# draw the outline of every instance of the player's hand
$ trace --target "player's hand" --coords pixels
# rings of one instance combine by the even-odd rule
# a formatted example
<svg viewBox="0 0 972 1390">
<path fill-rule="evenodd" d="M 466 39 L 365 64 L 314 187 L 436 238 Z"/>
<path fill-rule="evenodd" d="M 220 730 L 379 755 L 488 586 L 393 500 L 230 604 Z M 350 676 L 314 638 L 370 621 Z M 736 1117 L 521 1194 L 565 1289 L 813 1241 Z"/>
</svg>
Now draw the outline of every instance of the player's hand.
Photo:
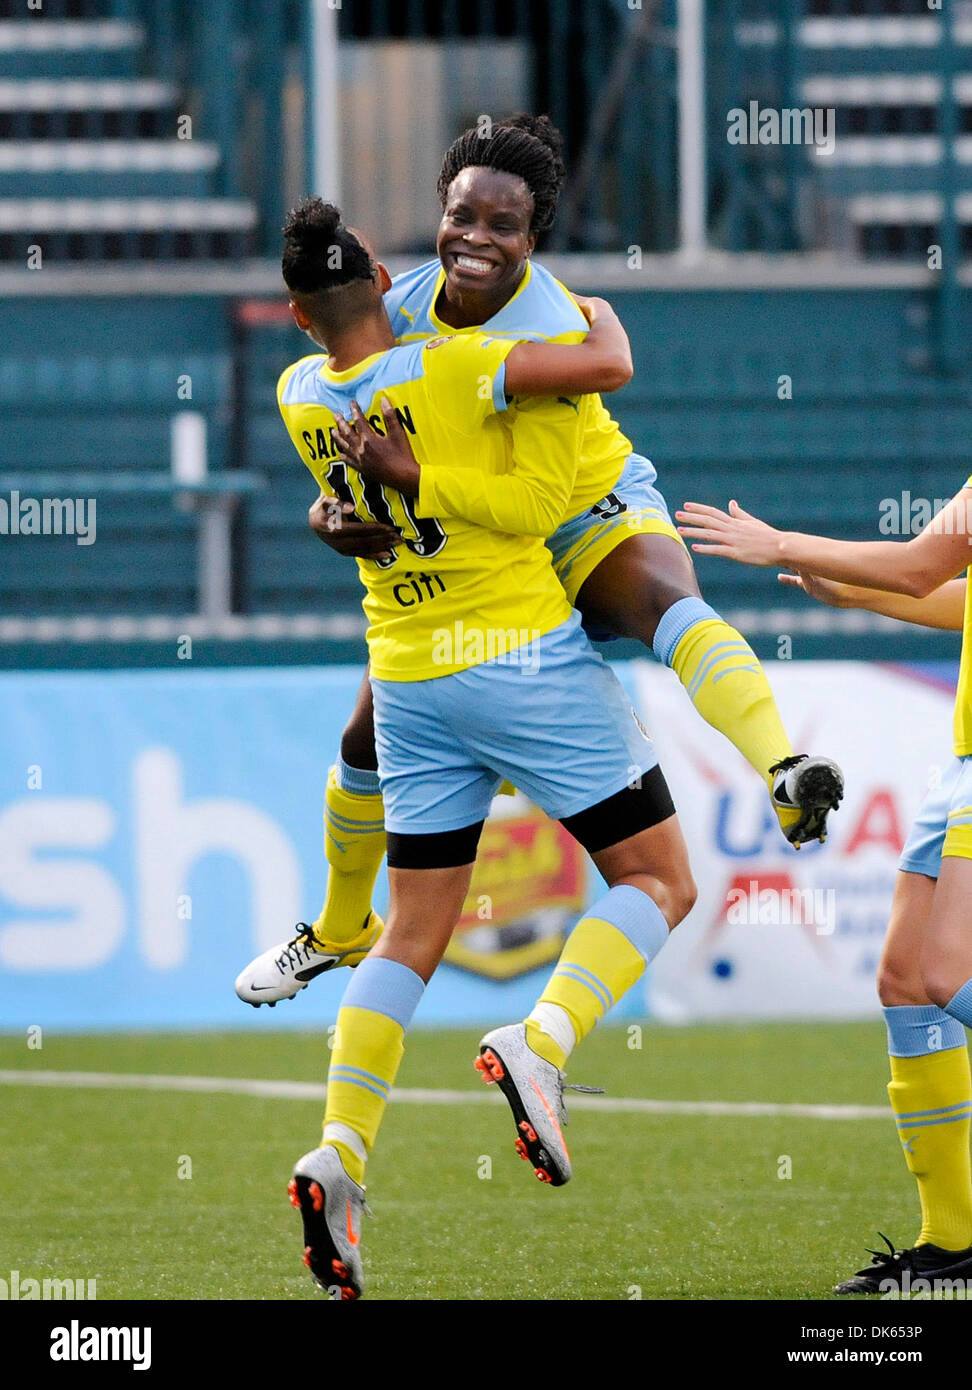
<svg viewBox="0 0 972 1390">
<path fill-rule="evenodd" d="M 322 493 L 310 508 L 308 515 L 309 524 L 319 538 L 339 554 L 345 557 L 379 559 L 391 558 L 392 547 L 400 542 L 401 534 L 397 529 L 377 523 L 362 521 L 355 515 L 353 505 Z"/>
<path fill-rule="evenodd" d="M 687 502 L 684 509 L 676 512 L 676 520 L 684 524 L 678 526 L 679 533 L 692 541 L 692 550 L 698 553 L 719 555 L 739 562 L 757 566 L 767 566 L 780 563 L 783 534 L 743 509 L 734 500 L 729 503 L 729 512 L 703 504 Z"/>
<path fill-rule="evenodd" d="M 592 329 L 598 320 L 610 316 L 612 319 L 616 317 L 615 312 L 607 300 L 601 297 L 573 294 L 572 296 Z"/>
<path fill-rule="evenodd" d="M 572 293 L 572 297 L 583 314 L 589 325 L 592 325 L 596 316 L 596 310 L 590 297 Z"/>
<path fill-rule="evenodd" d="M 785 586 L 800 589 L 809 596 L 829 606 L 840 608 L 851 606 L 847 597 L 847 586 L 830 580 L 824 579 L 805 571 L 794 573 L 780 573 L 777 580 Z"/>
<path fill-rule="evenodd" d="M 368 480 L 390 486 L 405 496 L 416 498 L 419 493 L 420 469 L 405 431 L 392 404 L 384 396 L 380 404 L 386 434 L 378 434 L 355 401 L 351 405 L 352 424 L 339 414 L 335 415 L 336 425 L 331 433 L 333 440 L 343 460 Z"/>
</svg>

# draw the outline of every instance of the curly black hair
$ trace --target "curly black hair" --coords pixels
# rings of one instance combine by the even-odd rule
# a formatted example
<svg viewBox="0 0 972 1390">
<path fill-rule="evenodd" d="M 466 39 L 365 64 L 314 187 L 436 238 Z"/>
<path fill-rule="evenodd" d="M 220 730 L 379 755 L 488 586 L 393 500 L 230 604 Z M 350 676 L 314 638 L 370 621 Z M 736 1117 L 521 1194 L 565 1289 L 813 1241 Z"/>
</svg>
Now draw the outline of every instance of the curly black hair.
<svg viewBox="0 0 972 1390">
<path fill-rule="evenodd" d="M 469 128 L 453 142 L 443 158 L 437 188 L 441 204 L 445 207 L 449 188 L 457 175 L 469 166 L 485 167 L 519 176 L 525 182 L 533 197 L 532 232 L 543 232 L 552 225 L 566 171 L 562 156 L 562 137 L 548 117 L 520 114 L 491 125 L 489 134 L 483 134 L 478 127 Z"/>
<path fill-rule="evenodd" d="M 282 257 L 283 278 L 289 289 L 306 294 L 347 284 L 355 280 L 373 280 L 375 273 L 375 266 L 371 256 L 352 231 L 343 225 L 340 209 L 318 197 L 307 197 L 290 211 L 283 226 L 284 246 Z"/>
</svg>

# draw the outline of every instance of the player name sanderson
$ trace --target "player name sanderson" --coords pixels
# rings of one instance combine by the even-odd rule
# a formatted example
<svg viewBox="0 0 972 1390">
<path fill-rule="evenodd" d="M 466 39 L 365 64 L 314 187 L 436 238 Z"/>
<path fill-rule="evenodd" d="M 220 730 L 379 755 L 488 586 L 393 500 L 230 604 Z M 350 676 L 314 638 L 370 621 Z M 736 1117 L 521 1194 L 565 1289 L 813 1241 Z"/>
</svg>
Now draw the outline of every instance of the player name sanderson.
<svg viewBox="0 0 972 1390">
<path fill-rule="evenodd" d="M 5 497 L 0 495 L 0 536 L 57 535 L 74 535 L 78 545 L 92 545 L 96 539 L 97 502 L 95 498 L 51 498 L 23 497 L 19 491 L 13 490 Z"/>
<path fill-rule="evenodd" d="M 72 1320 L 68 1326 L 59 1326 L 52 1329 L 50 1357 L 54 1361 L 116 1361 L 131 1362 L 134 1370 L 148 1370 L 151 1365 L 151 1327 L 115 1327 L 81 1326 L 78 1320 Z"/>
</svg>

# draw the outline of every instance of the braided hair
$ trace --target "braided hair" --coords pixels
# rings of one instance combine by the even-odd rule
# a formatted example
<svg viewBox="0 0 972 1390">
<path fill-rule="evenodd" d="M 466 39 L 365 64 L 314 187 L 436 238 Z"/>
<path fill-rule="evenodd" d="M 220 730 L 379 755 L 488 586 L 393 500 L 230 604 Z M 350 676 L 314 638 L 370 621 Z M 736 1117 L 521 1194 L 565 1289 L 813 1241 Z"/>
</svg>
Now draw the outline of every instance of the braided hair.
<svg viewBox="0 0 972 1390">
<path fill-rule="evenodd" d="M 491 125 L 489 134 L 483 134 L 478 127 L 469 128 L 453 142 L 443 157 L 437 188 L 441 204 L 445 207 L 449 188 L 458 174 L 467 167 L 484 167 L 518 176 L 524 181 L 533 197 L 533 211 L 530 231 L 537 233 L 547 230 L 553 222 L 566 171 L 562 156 L 562 139 L 557 129 L 546 115 L 537 117 L 521 114 Z"/>
</svg>

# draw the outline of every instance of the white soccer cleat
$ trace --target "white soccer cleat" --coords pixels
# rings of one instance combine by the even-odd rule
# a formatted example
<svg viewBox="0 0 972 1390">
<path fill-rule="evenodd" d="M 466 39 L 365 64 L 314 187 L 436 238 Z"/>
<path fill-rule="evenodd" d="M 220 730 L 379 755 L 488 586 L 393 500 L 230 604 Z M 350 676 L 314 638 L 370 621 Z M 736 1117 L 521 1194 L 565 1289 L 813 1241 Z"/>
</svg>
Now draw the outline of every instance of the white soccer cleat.
<svg viewBox="0 0 972 1390">
<path fill-rule="evenodd" d="M 311 1151 L 298 1160 L 288 1190 L 291 1205 L 300 1210 L 303 1222 L 304 1262 L 311 1271 L 317 1285 L 334 1301 L 350 1301 L 360 1297 L 364 1284 L 360 1247 L 362 1216 L 367 1210 L 364 1189 L 350 1178 L 335 1147 L 328 1145 Z"/>
<path fill-rule="evenodd" d="M 515 1146 L 520 1156 L 532 1164 L 537 1178 L 552 1185 L 562 1185 L 569 1181 L 572 1173 L 570 1158 L 562 1131 L 567 1119 L 563 1096 L 565 1081 L 564 1073 L 533 1051 L 527 1041 L 525 1024 L 519 1023 L 492 1030 L 481 1039 L 479 1055 L 474 1064 L 487 1084 L 497 1083 L 510 1105 L 517 1131 Z"/>
<path fill-rule="evenodd" d="M 280 1000 L 292 998 L 320 974 L 343 965 L 354 967 L 362 961 L 383 932 L 383 921 L 376 913 L 370 912 L 360 933 L 350 941 L 330 946 L 314 937 L 312 926 L 299 922 L 297 934 L 289 940 L 270 948 L 255 959 L 240 973 L 235 982 L 235 990 L 241 1000 L 257 1007 L 265 1003 L 272 1007 Z"/>
</svg>

